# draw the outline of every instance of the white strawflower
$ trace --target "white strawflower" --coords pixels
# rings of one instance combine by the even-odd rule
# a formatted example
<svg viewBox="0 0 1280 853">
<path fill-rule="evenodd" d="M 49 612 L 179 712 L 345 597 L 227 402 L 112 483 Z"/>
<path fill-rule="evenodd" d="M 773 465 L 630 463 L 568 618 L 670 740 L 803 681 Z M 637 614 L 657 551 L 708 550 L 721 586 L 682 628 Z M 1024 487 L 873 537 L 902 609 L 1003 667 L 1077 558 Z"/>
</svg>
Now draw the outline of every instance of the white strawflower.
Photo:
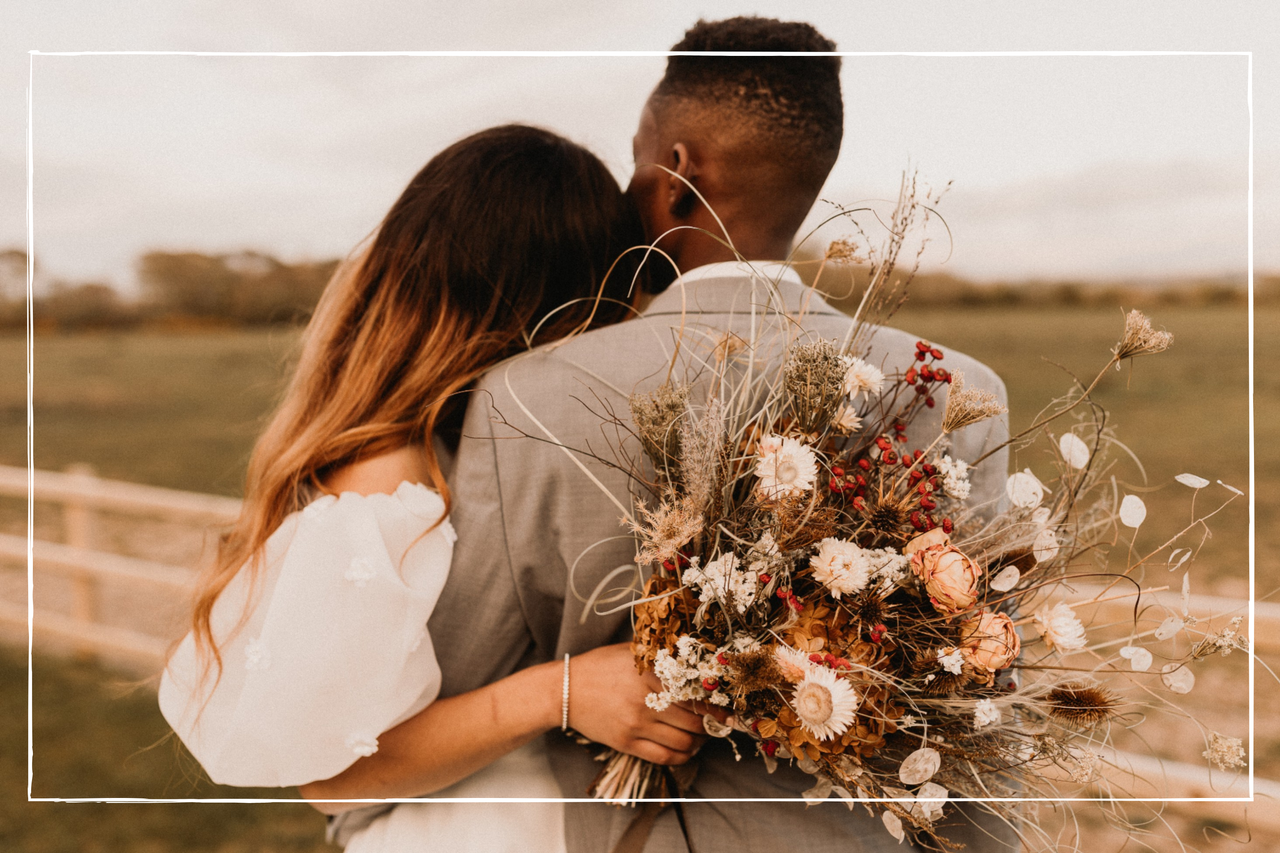
<svg viewBox="0 0 1280 853">
<path fill-rule="evenodd" d="M 817 460 L 814 452 L 793 438 L 770 435 L 760 440 L 755 475 L 760 478 L 760 489 L 767 498 L 775 499 L 803 493 L 813 487 L 818 473 Z"/>
<path fill-rule="evenodd" d="M 955 675 L 961 675 L 964 661 L 962 652 L 956 648 L 938 649 L 936 652 L 937 658 L 943 669 Z"/>
<path fill-rule="evenodd" d="M 828 588 L 837 600 L 844 594 L 854 594 L 865 588 L 874 569 L 864 550 L 854 543 L 830 537 L 820 541 L 818 553 L 811 558 L 810 565 L 814 572 L 814 577 Z"/>
<path fill-rule="evenodd" d="M 851 434 L 856 432 L 862 427 L 862 420 L 853 406 L 844 403 L 837 412 L 832 422 L 833 429 L 843 434 Z"/>
<path fill-rule="evenodd" d="M 789 681 L 794 683 L 802 681 L 811 669 L 807 654 L 784 644 L 779 644 L 774 649 L 774 657 L 784 677 Z"/>
<path fill-rule="evenodd" d="M 965 500 L 969 497 L 971 487 L 968 479 L 969 465 L 961 460 L 954 460 L 948 455 L 944 455 L 935 463 L 943 480 L 942 484 L 944 492 L 949 496 L 958 500 Z"/>
<path fill-rule="evenodd" d="M 1070 606 L 1064 603 L 1058 603 L 1051 607 L 1047 606 L 1041 608 L 1034 616 L 1035 623 L 1041 634 L 1041 639 L 1052 649 L 1062 652 L 1078 650 L 1086 646 L 1086 638 L 1083 626 Z"/>
<path fill-rule="evenodd" d="M 844 392 L 851 398 L 862 392 L 866 392 L 868 396 L 877 395 L 881 392 L 884 380 L 884 375 L 882 371 L 860 358 L 848 356 L 844 358 L 846 369 L 844 381 Z"/>
<path fill-rule="evenodd" d="M 1002 716 L 1002 712 L 994 703 L 991 699 L 982 699 L 977 702 L 974 709 L 974 729 L 981 729 L 988 725 L 999 723 Z"/>
<path fill-rule="evenodd" d="M 802 681 L 795 689 L 792 699 L 793 708 L 803 728 L 819 740 L 827 740 L 842 735 L 854 721 L 860 699 L 848 682 L 826 667 L 811 667 Z"/>
</svg>

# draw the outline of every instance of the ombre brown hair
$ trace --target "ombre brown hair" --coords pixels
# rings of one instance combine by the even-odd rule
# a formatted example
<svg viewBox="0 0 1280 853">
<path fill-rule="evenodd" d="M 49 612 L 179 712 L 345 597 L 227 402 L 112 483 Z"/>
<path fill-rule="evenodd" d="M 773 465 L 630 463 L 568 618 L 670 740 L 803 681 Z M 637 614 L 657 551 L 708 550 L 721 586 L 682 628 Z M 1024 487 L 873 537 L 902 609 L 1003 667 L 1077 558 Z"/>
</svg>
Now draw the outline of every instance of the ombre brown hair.
<svg viewBox="0 0 1280 853">
<path fill-rule="evenodd" d="M 469 385 L 488 368 L 523 349 L 624 317 L 635 268 L 632 252 L 610 272 L 612 264 L 628 249 L 644 242 L 638 215 L 606 168 L 592 153 L 546 130 L 510 124 L 483 131 L 451 145 L 425 165 L 390 209 L 369 245 L 340 268 L 327 287 L 306 330 L 297 370 L 278 408 L 254 448 L 247 471 L 244 506 L 234 526 L 221 538 L 214 566 L 200 581 L 193 608 L 193 632 L 207 664 L 222 665 L 209 620 L 216 599 L 239 572 L 259 573 L 263 544 L 289 514 L 326 491 L 326 477 L 345 465 L 411 444 L 422 445 L 432 482 L 450 509 L 450 495 L 432 439 L 442 425 L 459 420 Z"/>
</svg>

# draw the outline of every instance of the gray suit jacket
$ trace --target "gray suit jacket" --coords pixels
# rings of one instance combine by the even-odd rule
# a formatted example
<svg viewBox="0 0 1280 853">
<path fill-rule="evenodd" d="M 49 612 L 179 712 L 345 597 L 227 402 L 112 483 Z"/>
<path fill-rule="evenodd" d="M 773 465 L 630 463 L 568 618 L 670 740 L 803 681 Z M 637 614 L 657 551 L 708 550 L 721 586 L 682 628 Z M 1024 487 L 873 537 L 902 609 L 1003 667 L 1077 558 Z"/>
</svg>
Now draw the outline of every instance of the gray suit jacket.
<svg viewBox="0 0 1280 853">
<path fill-rule="evenodd" d="M 630 509 L 630 482 L 622 472 L 584 454 L 571 455 L 553 441 L 612 460 L 619 437 L 605 426 L 602 411 L 628 419 L 627 394 L 652 389 L 664 382 L 678 339 L 682 348 L 676 375 L 696 373 L 696 362 L 727 329 L 749 335 L 752 305 L 766 301 L 766 289 L 734 276 L 678 284 L 659 296 L 642 316 L 506 362 L 485 375 L 471 399 L 451 481 L 454 499 L 452 521 L 459 536 L 449 579 L 429 625 L 443 674 L 443 696 L 467 692 L 524 667 L 629 637 L 628 612 L 583 617 L 583 600 L 606 574 L 620 566 L 634 566 L 634 543 L 620 524 L 621 511 L 599 486 Z M 719 802 L 685 804 L 684 817 L 696 853 L 770 851 L 799 846 L 809 852 L 901 849 L 877 820 L 834 801 L 808 810 L 799 802 L 763 804 Z M 813 780 L 785 767 L 770 776 L 754 756 L 736 764 L 726 743 L 714 740 L 698 755 L 699 771 L 690 798 L 796 798 Z M 609 852 L 635 812 L 592 802 L 566 804 L 569 853 Z M 806 303 L 801 335 L 842 340 L 851 327 L 849 318 L 797 284 L 783 281 L 778 289 L 790 312 Z M 599 767 L 581 747 L 556 732 L 549 734 L 553 765 L 566 798 L 582 797 Z M 873 338 L 870 359 L 888 372 L 905 368 L 915 355 L 914 338 L 896 329 L 880 328 Z M 951 454 L 971 460 L 1008 434 L 1002 418 L 957 432 Z M 972 474 L 973 499 L 993 498 L 1003 490 L 1008 457 L 997 453 Z M 1003 384 L 991 370 L 966 356 L 948 350 L 944 365 L 964 372 L 967 384 L 1005 395 Z M 646 850 L 682 851 L 687 848 L 672 809 L 667 809 L 656 822 Z M 942 401 L 914 426 L 911 447 L 922 446 L 938 434 Z M 970 842 L 969 850 L 991 849 L 978 829 L 956 837 Z"/>
</svg>

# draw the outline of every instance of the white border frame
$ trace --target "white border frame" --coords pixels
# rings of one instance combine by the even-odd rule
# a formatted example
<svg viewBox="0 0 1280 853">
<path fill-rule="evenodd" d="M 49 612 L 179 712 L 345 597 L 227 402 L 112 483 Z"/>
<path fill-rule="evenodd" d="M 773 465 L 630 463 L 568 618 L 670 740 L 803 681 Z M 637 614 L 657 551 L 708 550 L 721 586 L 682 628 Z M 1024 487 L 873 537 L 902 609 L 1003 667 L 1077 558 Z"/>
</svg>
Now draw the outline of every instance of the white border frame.
<svg viewBox="0 0 1280 853">
<path fill-rule="evenodd" d="M 26 321 L 28 516 L 28 559 L 27 802 L 102 803 L 306 803 L 301 798 L 84 798 L 32 797 L 33 765 L 32 666 L 34 599 L 34 484 L 33 351 L 34 217 L 34 65 L 36 57 L 127 56 L 269 57 L 532 57 L 664 57 L 683 53 L 668 51 L 552 51 L 530 50 L 385 51 L 47 51 L 29 50 L 29 77 L 27 89 L 27 300 Z M 1254 382 L 1255 357 L 1254 302 L 1254 158 L 1253 51 L 1089 50 L 1085 51 L 835 51 L 829 55 L 869 57 L 1001 57 L 1064 56 L 1139 57 L 1162 56 L 1243 56 L 1248 58 L 1246 85 L 1248 124 L 1247 309 L 1248 331 L 1249 433 L 1248 553 L 1249 561 L 1248 637 L 1254 637 L 1256 584 L 1256 500 Z M 1255 652 L 1250 642 L 1248 679 L 1249 699 L 1248 797 L 1145 798 L 1141 797 L 1074 797 L 950 798 L 948 802 L 1255 802 L 1254 768 Z M 390 803 L 437 802 L 445 803 L 604 802 L 593 798 L 427 798 L 368 800 L 335 800 L 331 802 Z M 683 802 L 804 802 L 803 798 L 669 798 Z M 814 56 L 808 52 L 699 52 L 700 56 Z M 894 798 L 871 798 L 865 802 L 895 802 Z"/>
</svg>

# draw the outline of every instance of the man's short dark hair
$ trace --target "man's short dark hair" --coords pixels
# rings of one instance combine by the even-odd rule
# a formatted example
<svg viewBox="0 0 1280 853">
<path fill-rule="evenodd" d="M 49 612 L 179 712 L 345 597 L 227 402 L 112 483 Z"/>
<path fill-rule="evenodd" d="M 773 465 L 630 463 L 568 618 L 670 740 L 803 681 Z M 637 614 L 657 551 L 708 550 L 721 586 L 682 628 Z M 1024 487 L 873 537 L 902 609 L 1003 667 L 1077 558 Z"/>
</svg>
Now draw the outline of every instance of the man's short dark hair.
<svg viewBox="0 0 1280 853">
<path fill-rule="evenodd" d="M 668 58 L 665 74 L 652 95 L 655 108 L 662 112 L 680 102 L 690 102 L 734 125 L 746 124 L 763 145 L 779 144 L 802 161 L 795 164 L 822 182 L 838 155 L 843 129 L 843 109 L 839 76 L 841 61 L 839 56 L 716 56 L 674 55 Z M 671 50 L 675 52 L 756 52 L 821 53 L 835 51 L 835 44 L 809 24 L 746 16 L 711 22 L 699 20 Z"/>
</svg>

